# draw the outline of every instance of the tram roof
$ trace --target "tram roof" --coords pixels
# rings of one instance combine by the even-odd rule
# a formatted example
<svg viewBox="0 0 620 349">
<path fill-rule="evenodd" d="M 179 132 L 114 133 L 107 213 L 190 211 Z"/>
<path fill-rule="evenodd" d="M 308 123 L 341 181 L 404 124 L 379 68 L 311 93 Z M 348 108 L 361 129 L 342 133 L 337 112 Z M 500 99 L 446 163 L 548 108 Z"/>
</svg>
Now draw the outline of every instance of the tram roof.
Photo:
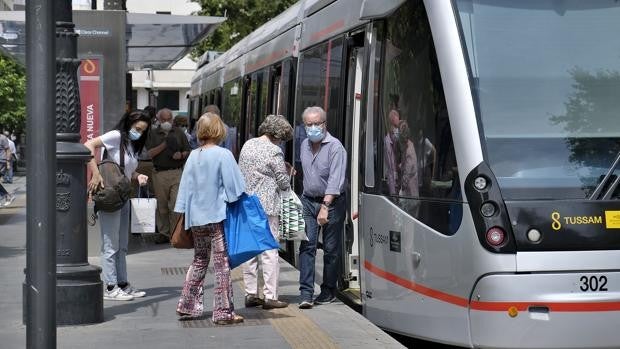
<svg viewBox="0 0 620 349">
<path fill-rule="evenodd" d="M 135 13 L 126 13 L 126 34 L 127 68 L 131 70 L 137 70 L 145 68 L 160 69 L 168 69 L 188 53 L 192 47 L 212 33 L 225 19 L 224 17 L 202 16 L 189 16 Z M 0 11 L 0 49 L 25 63 L 25 47 L 26 43 L 25 30 L 25 11 Z M 80 26 L 76 24 L 76 31 L 80 31 Z"/>
</svg>

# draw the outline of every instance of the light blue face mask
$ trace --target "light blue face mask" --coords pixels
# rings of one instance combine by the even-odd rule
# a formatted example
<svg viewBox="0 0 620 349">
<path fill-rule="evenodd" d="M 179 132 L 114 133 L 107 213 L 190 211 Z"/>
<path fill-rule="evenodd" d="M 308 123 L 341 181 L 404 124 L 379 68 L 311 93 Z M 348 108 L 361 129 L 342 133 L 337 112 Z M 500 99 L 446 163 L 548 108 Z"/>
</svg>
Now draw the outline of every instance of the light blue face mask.
<svg viewBox="0 0 620 349">
<path fill-rule="evenodd" d="M 309 140 L 314 143 L 318 142 L 323 140 L 325 134 L 321 126 L 313 125 L 312 126 L 306 127 L 305 128 L 306 133 Z"/>
<path fill-rule="evenodd" d="M 141 137 L 142 133 L 133 128 L 129 131 L 128 135 L 129 139 L 133 141 L 136 141 Z"/>
</svg>

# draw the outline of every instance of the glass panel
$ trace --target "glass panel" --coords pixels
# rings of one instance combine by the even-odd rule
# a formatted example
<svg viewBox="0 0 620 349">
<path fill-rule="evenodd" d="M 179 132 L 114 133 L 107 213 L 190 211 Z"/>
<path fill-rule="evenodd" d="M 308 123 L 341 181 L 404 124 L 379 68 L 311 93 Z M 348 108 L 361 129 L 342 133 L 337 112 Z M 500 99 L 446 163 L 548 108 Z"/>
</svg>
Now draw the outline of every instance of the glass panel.
<svg viewBox="0 0 620 349">
<path fill-rule="evenodd" d="M 508 199 L 585 199 L 609 167 L 620 148 L 620 125 L 618 118 L 620 107 L 620 25 L 620 2 L 613 0 L 524 0 L 516 1 L 456 0 L 464 39 L 471 68 L 472 86 L 482 122 L 489 162 L 502 187 L 502 192 Z"/>
<path fill-rule="evenodd" d="M 375 139 L 378 149 L 376 166 L 381 174 L 379 191 L 408 213 L 438 231 L 449 235 L 455 233 L 460 223 L 462 209 L 461 204 L 460 186 L 450 126 L 440 73 L 429 24 L 423 2 L 418 0 L 407 2 L 385 22 L 384 37 L 381 42 L 382 58 L 382 79 L 379 94 L 379 131 Z"/>
<path fill-rule="evenodd" d="M 339 38 L 314 47 L 302 53 L 300 59 L 300 81 L 298 82 L 295 121 L 295 133 L 294 137 L 295 153 L 295 167 L 297 171 L 295 182 L 302 184 L 302 174 L 299 152 L 301 143 L 306 137 L 301 115 L 306 108 L 312 106 L 321 106 L 327 113 L 327 128 L 331 135 L 343 141 L 344 137 L 344 124 L 341 103 L 342 66 L 343 46 L 343 38 Z M 300 184 L 295 190 L 302 186 Z"/>
<path fill-rule="evenodd" d="M 230 143 L 227 147 L 233 154 L 238 159 L 238 152 L 240 148 L 241 112 L 241 106 L 240 79 L 239 79 L 224 83 L 224 100 L 222 114 L 222 118 L 227 127 L 227 137 L 226 142 Z"/>
</svg>

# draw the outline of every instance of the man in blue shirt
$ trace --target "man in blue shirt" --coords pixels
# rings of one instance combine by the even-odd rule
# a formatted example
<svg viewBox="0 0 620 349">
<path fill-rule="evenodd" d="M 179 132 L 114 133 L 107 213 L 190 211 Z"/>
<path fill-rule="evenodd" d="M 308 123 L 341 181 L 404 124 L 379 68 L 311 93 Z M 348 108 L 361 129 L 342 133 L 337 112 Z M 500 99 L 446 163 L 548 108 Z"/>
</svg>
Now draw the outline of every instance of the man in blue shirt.
<svg viewBox="0 0 620 349">
<path fill-rule="evenodd" d="M 336 297 L 344 222 L 346 208 L 345 189 L 345 183 L 347 156 L 346 151 L 340 141 L 329 134 L 326 129 L 326 113 L 322 108 L 316 106 L 307 108 L 303 113 L 302 117 L 307 137 L 300 145 L 300 156 L 303 172 L 303 194 L 301 200 L 303 204 L 306 230 L 309 241 L 302 241 L 300 247 L 299 265 L 300 269 L 300 291 L 302 299 L 298 307 L 302 309 L 309 309 L 315 304 L 327 304 L 333 302 Z M 323 281 L 320 295 L 313 301 L 315 269 L 315 259 L 318 237 L 320 230 L 323 235 L 324 264 L 323 275 Z"/>
</svg>

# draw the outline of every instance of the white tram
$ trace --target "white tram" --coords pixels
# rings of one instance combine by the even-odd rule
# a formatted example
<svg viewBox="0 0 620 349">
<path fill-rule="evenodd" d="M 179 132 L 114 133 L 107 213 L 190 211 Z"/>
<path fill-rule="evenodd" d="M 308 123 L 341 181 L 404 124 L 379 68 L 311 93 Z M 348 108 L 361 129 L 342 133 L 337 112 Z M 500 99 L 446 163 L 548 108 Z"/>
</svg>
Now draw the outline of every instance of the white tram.
<svg viewBox="0 0 620 349">
<path fill-rule="evenodd" d="M 618 198 L 620 137 L 620 1 L 610 0 L 310 0 L 297 3 L 211 62 L 202 62 L 192 82 L 190 114 L 196 119 L 206 104 L 219 104 L 232 136 L 227 145 L 236 154 L 245 140 L 255 136 L 257 127 L 267 113 L 286 115 L 295 127 L 295 140 L 286 146 L 287 160 L 299 167 L 298 152 L 304 133 L 300 116 L 305 106 L 320 105 L 327 111 L 329 132 L 343 142 L 349 154 L 349 214 L 359 213 L 359 219 L 348 219 L 344 236 L 341 286 L 343 293 L 361 303 L 364 315 L 379 326 L 405 335 L 466 347 L 497 348 L 620 348 L 620 205 Z M 296 245 L 282 246 L 294 264 Z"/>
</svg>

